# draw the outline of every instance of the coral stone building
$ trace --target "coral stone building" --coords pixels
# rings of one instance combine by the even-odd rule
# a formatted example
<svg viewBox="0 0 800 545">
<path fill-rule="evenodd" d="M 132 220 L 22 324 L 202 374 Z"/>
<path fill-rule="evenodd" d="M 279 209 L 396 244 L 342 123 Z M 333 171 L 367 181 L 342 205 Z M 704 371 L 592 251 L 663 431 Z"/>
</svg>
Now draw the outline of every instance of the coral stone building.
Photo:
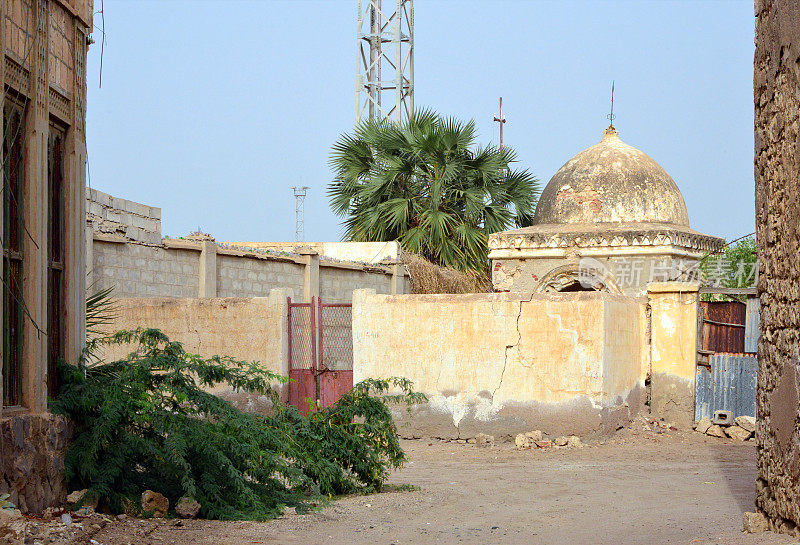
<svg viewBox="0 0 800 545">
<path fill-rule="evenodd" d="M 64 419 L 48 414 L 47 402 L 57 387 L 55 364 L 60 359 L 74 362 L 81 352 L 85 334 L 85 170 L 86 56 L 92 24 L 93 0 L 3 0 L 0 4 L 0 33 L 3 52 L 0 73 L 4 89 L 2 134 L 3 190 L 0 210 L 2 245 L 2 338 L 0 396 L 0 493 L 10 493 L 10 500 L 24 511 L 39 511 L 64 500 L 63 461 L 67 429 Z"/>
<path fill-rule="evenodd" d="M 684 199 L 675 182 L 663 168 L 646 154 L 622 141 L 612 125 L 605 132 L 600 142 L 576 155 L 559 169 L 544 189 L 538 202 L 532 226 L 493 234 L 489 241 L 495 291 L 537 292 L 601 290 L 619 294 L 636 295 L 644 293 L 647 283 L 654 281 L 687 280 L 697 273 L 695 265 L 706 253 L 718 250 L 725 244 L 723 239 L 702 234 L 691 229 Z"/>
</svg>

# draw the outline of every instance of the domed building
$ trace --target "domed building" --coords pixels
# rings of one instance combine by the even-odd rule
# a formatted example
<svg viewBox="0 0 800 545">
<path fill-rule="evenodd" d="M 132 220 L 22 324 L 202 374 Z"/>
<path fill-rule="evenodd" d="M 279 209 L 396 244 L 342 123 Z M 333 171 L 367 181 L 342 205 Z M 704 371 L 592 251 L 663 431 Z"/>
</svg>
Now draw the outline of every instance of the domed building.
<svg viewBox="0 0 800 545">
<path fill-rule="evenodd" d="M 495 291 L 544 292 L 601 290 L 619 294 L 636 295 L 644 293 L 648 283 L 697 278 L 697 262 L 708 253 L 721 249 L 726 242 L 721 238 L 705 235 L 691 229 L 684 199 L 675 182 L 663 168 L 645 153 L 622 142 L 613 126 L 609 126 L 599 143 L 577 154 L 559 169 L 543 190 L 536 209 L 533 226 L 492 234 L 489 239 L 489 256 L 492 261 L 492 280 Z"/>
</svg>

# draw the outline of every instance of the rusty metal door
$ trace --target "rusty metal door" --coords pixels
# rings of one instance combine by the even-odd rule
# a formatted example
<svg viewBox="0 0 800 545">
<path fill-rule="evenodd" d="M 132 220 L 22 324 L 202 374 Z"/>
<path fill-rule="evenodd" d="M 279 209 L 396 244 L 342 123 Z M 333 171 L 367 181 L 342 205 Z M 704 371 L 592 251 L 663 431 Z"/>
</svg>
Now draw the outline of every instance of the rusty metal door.
<svg viewBox="0 0 800 545">
<path fill-rule="evenodd" d="M 322 407 L 327 407 L 335 402 L 353 386 L 352 313 L 352 304 L 325 304 L 318 298 L 312 297 L 312 303 L 292 303 L 291 298 L 288 299 L 289 386 L 289 403 L 305 414 Z"/>
<path fill-rule="evenodd" d="M 738 301 L 728 301 L 710 302 L 702 301 L 700 305 L 703 320 L 702 337 L 702 349 L 711 352 L 741 353 L 745 351 L 745 332 L 746 304 Z"/>
</svg>

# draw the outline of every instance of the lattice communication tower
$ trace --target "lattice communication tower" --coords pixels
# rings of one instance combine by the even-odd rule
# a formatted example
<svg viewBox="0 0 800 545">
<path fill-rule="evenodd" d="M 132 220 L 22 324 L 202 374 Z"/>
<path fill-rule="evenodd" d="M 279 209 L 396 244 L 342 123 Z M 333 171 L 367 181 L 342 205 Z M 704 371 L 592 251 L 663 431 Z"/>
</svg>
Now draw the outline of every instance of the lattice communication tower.
<svg viewBox="0 0 800 545">
<path fill-rule="evenodd" d="M 296 215 L 295 238 L 295 242 L 304 242 L 304 204 L 306 193 L 309 188 L 308 186 L 304 186 L 298 187 L 292 186 L 296 202 Z"/>
<path fill-rule="evenodd" d="M 399 122 L 413 114 L 414 102 L 414 21 L 413 0 L 357 0 L 358 7 L 357 24 L 357 101 L 356 124 L 366 118 L 375 119 L 388 119 Z"/>
</svg>

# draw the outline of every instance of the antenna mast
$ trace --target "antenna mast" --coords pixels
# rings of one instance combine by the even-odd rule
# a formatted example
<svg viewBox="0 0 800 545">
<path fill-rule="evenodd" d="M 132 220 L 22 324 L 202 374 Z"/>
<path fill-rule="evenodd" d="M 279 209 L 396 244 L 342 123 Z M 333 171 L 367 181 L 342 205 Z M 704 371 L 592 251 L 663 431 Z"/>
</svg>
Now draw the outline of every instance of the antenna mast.
<svg viewBox="0 0 800 545">
<path fill-rule="evenodd" d="M 296 209 L 295 242 L 304 242 L 304 202 L 307 190 L 311 188 L 307 186 L 298 187 L 292 186 L 291 189 L 293 189 L 296 202 Z"/>
<path fill-rule="evenodd" d="M 357 107 L 355 120 L 358 125 L 364 118 L 399 122 L 412 116 L 414 107 L 414 23 L 413 0 L 357 0 Z"/>
</svg>

